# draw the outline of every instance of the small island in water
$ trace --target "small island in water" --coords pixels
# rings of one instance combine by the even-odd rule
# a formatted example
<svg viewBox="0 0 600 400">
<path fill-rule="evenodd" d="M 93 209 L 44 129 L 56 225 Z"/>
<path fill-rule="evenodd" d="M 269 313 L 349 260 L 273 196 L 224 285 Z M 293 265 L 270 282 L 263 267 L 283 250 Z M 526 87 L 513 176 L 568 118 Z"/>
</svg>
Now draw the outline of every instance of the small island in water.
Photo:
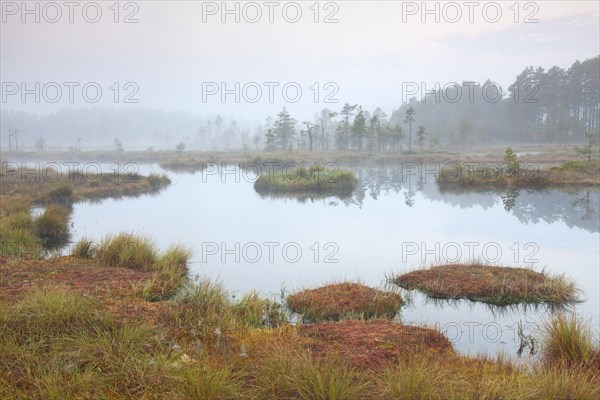
<svg viewBox="0 0 600 400">
<path fill-rule="evenodd" d="M 353 172 L 334 168 L 327 168 L 319 165 L 308 167 L 295 167 L 292 172 L 291 168 L 272 171 L 261 174 L 255 182 L 254 187 L 257 192 L 261 194 L 304 194 L 335 195 L 339 197 L 349 197 L 357 186 L 357 178 Z"/>
<path fill-rule="evenodd" d="M 394 283 L 405 289 L 417 289 L 432 298 L 454 300 L 465 299 L 503 306 L 524 303 L 544 303 L 556 305 L 564 305 L 578 302 L 578 290 L 575 284 L 563 275 L 555 276 L 525 268 L 503 267 L 473 263 L 471 264 L 455 264 L 436 266 L 426 269 L 415 270 L 398 276 L 394 279 Z"/>
</svg>

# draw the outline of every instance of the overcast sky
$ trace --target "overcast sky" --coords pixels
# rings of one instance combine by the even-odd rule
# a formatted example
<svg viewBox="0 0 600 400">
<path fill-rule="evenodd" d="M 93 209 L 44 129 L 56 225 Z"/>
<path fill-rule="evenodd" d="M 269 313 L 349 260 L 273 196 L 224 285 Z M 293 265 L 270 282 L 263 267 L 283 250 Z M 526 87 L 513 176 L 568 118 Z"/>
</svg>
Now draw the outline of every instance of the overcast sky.
<svg viewBox="0 0 600 400">
<path fill-rule="evenodd" d="M 57 16 L 56 7 L 38 3 L 40 22 L 35 21 L 36 14 L 25 14 L 20 2 L 2 2 L 1 51 L 2 109 L 27 111 L 46 114 L 62 108 L 99 105 L 114 106 L 117 85 L 119 89 L 117 108 L 145 107 L 187 111 L 197 114 L 221 114 L 247 119 L 263 120 L 266 115 L 275 115 L 284 104 L 301 119 L 324 107 L 339 109 L 344 102 L 358 103 L 370 110 L 380 105 L 388 114 L 403 101 L 403 82 L 425 82 L 428 90 L 437 82 L 442 84 L 472 80 L 482 83 L 488 78 L 504 87 L 527 65 L 569 67 L 573 61 L 596 56 L 600 51 L 599 3 L 595 1 L 552 1 L 520 2 L 517 13 L 512 1 L 493 3 L 482 1 L 472 8 L 463 2 L 427 2 L 428 10 L 439 10 L 439 23 L 434 13 L 423 15 L 422 2 L 383 1 L 352 1 L 320 2 L 317 23 L 314 2 L 273 2 L 273 8 L 264 2 L 227 2 L 229 9 L 238 7 L 240 22 L 236 24 L 234 14 L 222 15 L 222 2 L 168 1 L 142 1 L 122 3 L 117 17 L 111 2 L 79 2 L 69 23 L 69 8 L 59 1 L 61 16 Z M 219 92 L 209 96 L 207 90 L 220 91 L 221 81 L 235 91 L 235 81 L 240 83 L 240 104 L 231 93 L 223 102 Z M 40 82 L 40 103 L 31 94 L 23 101 L 12 82 L 35 90 L 34 82 Z M 102 90 L 101 100 L 93 104 L 96 85 L 88 85 L 88 101 L 83 97 L 82 86 L 95 81 Z M 43 85 L 55 81 L 62 89 L 62 97 L 54 104 L 56 85 Z M 75 82 L 73 104 L 69 104 L 69 87 L 62 82 Z M 96 19 L 96 3 L 103 12 L 96 23 L 87 22 Z M 264 82 L 273 82 L 273 104 L 269 98 L 269 86 Z M 286 83 L 290 83 L 286 99 L 281 89 Z M 123 103 L 127 94 L 138 103 Z M 294 103 L 298 86 L 302 91 L 299 101 Z M 255 103 L 258 87 L 263 96 Z M 123 23 L 127 16 L 136 23 Z M 274 22 L 268 22 L 271 9 Z M 34 10 L 36 1 L 27 5 Z M 323 22 L 328 15 L 332 23 Z M 319 99 L 314 98 L 318 86 Z M 296 18 L 298 8 L 302 15 Z"/>
</svg>

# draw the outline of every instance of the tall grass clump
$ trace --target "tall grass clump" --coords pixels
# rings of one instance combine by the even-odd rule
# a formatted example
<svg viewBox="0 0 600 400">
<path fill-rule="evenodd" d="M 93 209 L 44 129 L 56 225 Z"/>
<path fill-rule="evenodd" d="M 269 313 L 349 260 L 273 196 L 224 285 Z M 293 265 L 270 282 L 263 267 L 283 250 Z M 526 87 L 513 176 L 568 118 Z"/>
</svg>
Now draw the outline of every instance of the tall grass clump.
<svg viewBox="0 0 600 400">
<path fill-rule="evenodd" d="M 155 243 L 149 238 L 128 233 L 120 233 L 116 235 L 110 235 L 102 240 L 97 250 L 96 255 L 99 262 L 107 266 L 114 267 L 123 267 L 140 270 L 153 270 L 158 258 Z"/>
<path fill-rule="evenodd" d="M 65 206 L 69 206 L 73 201 L 74 197 L 72 185 L 65 183 L 63 183 L 47 192 L 42 198 L 41 200 L 50 203 L 54 203 L 61 204 Z"/>
<path fill-rule="evenodd" d="M 97 315 L 92 301 L 78 293 L 59 286 L 49 286 L 51 287 L 36 288 L 30 291 L 12 308 L 6 314 L 5 318 L 12 328 L 13 332 L 18 332 L 25 339 L 32 336 L 43 337 L 47 340 L 58 334 L 69 332 L 79 329 Z"/>
<path fill-rule="evenodd" d="M 386 368 L 382 374 L 382 378 L 384 385 L 383 394 L 383 398 L 392 400 L 436 399 L 441 393 L 448 392 L 443 383 L 449 381 L 440 368 L 427 362 L 426 358 L 420 359 L 414 359 L 410 359 L 398 366 L 391 366 Z"/>
<path fill-rule="evenodd" d="M 573 314 L 560 313 L 545 325 L 545 334 L 543 340 L 543 356 L 546 361 L 551 364 L 561 363 L 572 364 L 584 364 L 590 361 L 598 352 L 597 346 L 595 346 L 591 327 L 579 317 Z"/>
<path fill-rule="evenodd" d="M 94 390 L 100 389 L 96 395 L 88 398 L 104 398 L 109 392 L 113 398 L 157 398 L 156 393 L 168 393 L 170 380 L 168 377 L 175 359 L 174 355 L 169 352 L 167 344 L 161 344 L 151 326 L 142 321 L 128 321 L 124 323 L 111 320 L 105 323 L 94 323 L 87 329 L 81 331 L 65 339 L 61 347 L 62 358 L 72 370 L 92 373 L 95 378 L 95 385 L 90 388 Z"/>
<path fill-rule="evenodd" d="M 363 398 L 367 395 L 367 385 L 363 376 L 357 371 L 349 367 L 344 366 L 340 363 L 332 356 L 318 360 L 313 360 L 309 352 L 305 352 L 296 357 L 292 367 L 289 372 L 290 386 L 300 399 L 309 400 L 353 400 Z"/>
<path fill-rule="evenodd" d="M 166 264 L 153 274 L 150 280 L 145 283 L 142 288 L 142 298 L 150 302 L 162 301 L 171 299 L 176 294 L 180 287 L 188 281 L 187 268 L 171 264 Z"/>
<path fill-rule="evenodd" d="M 188 281 L 188 270 L 187 266 L 192 253 L 190 249 L 184 247 L 179 245 L 173 245 L 158 257 L 154 266 L 155 272 L 150 280 L 146 282 L 142 289 L 142 297 L 148 301 L 161 301 L 171 299 L 182 285 Z"/>
<path fill-rule="evenodd" d="M 232 400 L 242 398 L 242 383 L 239 374 L 234 373 L 226 366 L 215 367 L 208 364 L 193 364 L 189 363 L 182 366 L 174 375 L 174 379 L 177 383 L 179 391 L 183 394 L 185 399 L 194 400 Z"/>
<path fill-rule="evenodd" d="M 191 249 L 185 247 L 180 245 L 173 245 L 158 257 L 157 262 L 158 267 L 166 267 L 168 266 L 173 267 L 186 268 L 192 253 Z"/>
<path fill-rule="evenodd" d="M 33 220 L 33 232 L 41 241 L 44 246 L 49 249 L 52 249 L 60 247 L 66 244 L 70 236 L 68 226 L 70 211 L 66 207 L 56 204 L 51 204 L 46 207 L 43 214 Z"/>
<path fill-rule="evenodd" d="M 165 175 L 161 175 L 150 173 L 146 178 L 147 181 L 151 188 L 151 189 L 156 190 L 169 185 L 171 182 L 169 178 Z"/>
<path fill-rule="evenodd" d="M 0 256 L 9 259 L 33 259 L 40 258 L 43 254 L 43 250 L 39 239 L 28 230 L 23 228 L 12 228 L 8 227 L 4 229 L 2 224 L 0 224 Z"/>
<path fill-rule="evenodd" d="M 257 371 L 255 375 L 254 389 L 256 393 L 256 398 L 265 399 L 273 399 L 338 400 L 347 400 L 374 398 L 378 395 L 376 385 L 368 388 L 369 376 L 361 371 L 346 365 L 334 354 L 328 354 L 318 358 L 314 358 L 310 350 L 298 346 L 298 342 L 289 343 L 280 342 L 276 344 L 270 343 L 268 348 L 264 348 L 257 366 Z"/>
<path fill-rule="evenodd" d="M 250 328 L 276 327 L 285 324 L 287 320 L 286 314 L 281 304 L 271 300 L 260 297 L 256 291 L 245 294 L 232 308 L 238 321 L 241 325 Z"/>
<path fill-rule="evenodd" d="M 72 250 L 71 255 L 78 258 L 89 259 L 93 258 L 96 253 L 97 247 L 94 242 L 90 239 L 86 238 L 82 238 L 74 247 Z"/>
<path fill-rule="evenodd" d="M 542 399 L 565 400 L 596 400 L 600 398 L 600 386 L 597 371 L 594 377 L 580 367 L 568 368 L 554 368 L 543 369 L 532 375 L 521 392 L 514 393 L 514 398 L 519 399 L 524 398 L 533 400 Z M 530 394 L 526 397 L 522 397 L 524 392 Z M 509 392 L 509 388 L 504 388 L 504 393 Z"/>
<path fill-rule="evenodd" d="M 173 306 L 168 316 L 170 323 L 175 325 L 177 329 L 181 328 L 189 332 L 198 339 L 206 339 L 210 341 L 222 341 L 226 332 L 235 328 L 235 319 L 229 293 L 220 282 L 207 279 L 188 281 L 180 287 L 173 297 Z"/>
<path fill-rule="evenodd" d="M 42 251 L 40 241 L 32 232 L 33 219 L 30 212 L 31 204 L 29 201 L 14 200 L 8 199 L 0 199 L 0 256 L 8 259 L 23 258 L 37 258 L 41 256 Z"/>
</svg>

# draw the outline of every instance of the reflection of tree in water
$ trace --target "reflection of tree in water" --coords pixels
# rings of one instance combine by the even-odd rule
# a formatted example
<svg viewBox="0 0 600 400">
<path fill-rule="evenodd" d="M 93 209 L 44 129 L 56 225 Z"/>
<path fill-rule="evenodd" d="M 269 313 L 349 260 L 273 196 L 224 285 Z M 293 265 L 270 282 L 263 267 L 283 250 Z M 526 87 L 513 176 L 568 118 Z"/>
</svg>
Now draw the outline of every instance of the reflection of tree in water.
<svg viewBox="0 0 600 400">
<path fill-rule="evenodd" d="M 492 190 L 474 191 L 440 190 L 432 175 L 421 176 L 412 169 L 405 169 L 401 166 L 358 168 L 354 169 L 358 179 L 357 187 L 351 197 L 340 199 L 328 195 L 322 196 L 280 195 L 286 198 L 294 198 L 302 202 L 321 200 L 327 205 L 336 206 L 340 204 L 362 208 L 364 200 L 368 196 L 375 200 L 390 194 L 403 194 L 406 206 L 411 207 L 415 205 L 417 200 L 416 194 L 420 193 L 423 198 L 433 202 L 439 201 L 463 209 L 479 207 L 486 211 L 501 204 L 505 209 L 525 224 L 543 221 L 547 223 L 562 221 L 570 228 L 577 227 L 592 232 L 600 232 L 597 210 L 600 202 L 600 193 L 597 189 L 584 192 L 576 190 L 511 190 L 505 193 Z"/>
<path fill-rule="evenodd" d="M 523 223 L 537 223 L 541 221 L 549 223 L 562 221 L 571 228 L 576 227 L 592 232 L 600 232 L 597 210 L 600 202 L 600 192 L 596 190 L 589 190 L 582 192 L 575 189 L 569 190 L 512 190 L 502 194 L 494 190 L 474 191 L 440 191 L 432 175 L 427 175 L 425 179 L 419 174 L 405 170 L 400 165 L 392 167 L 381 167 L 363 168 L 355 170 L 359 179 L 357 189 L 353 194 L 352 198 L 343 200 L 344 205 L 357 205 L 362 208 L 363 200 L 368 196 L 375 200 L 383 195 L 403 193 L 406 205 L 410 207 L 415 205 L 417 192 L 430 201 L 438 201 L 462 208 L 480 207 L 486 210 L 497 206 L 499 201 L 506 211 L 511 213 Z"/>
<path fill-rule="evenodd" d="M 589 191 L 582 197 L 581 192 L 566 192 L 558 190 L 552 191 L 521 191 L 519 199 L 512 213 L 523 223 L 536 223 L 543 221 L 550 223 L 561 221 L 571 228 L 576 227 L 592 232 L 600 232 L 598 216 L 592 216 L 600 201 L 599 191 Z"/>
<path fill-rule="evenodd" d="M 593 201 L 590 200 L 590 191 L 587 191 L 583 197 L 577 199 L 571 203 L 574 208 L 582 210 L 583 215 L 581 216 L 582 220 L 590 220 L 593 218 L 593 214 L 595 214 L 595 210 L 594 206 Z"/>
<path fill-rule="evenodd" d="M 412 183 L 413 177 L 414 176 L 409 176 L 408 179 L 407 189 L 404 193 L 405 200 L 405 204 L 410 207 L 412 207 L 415 203 L 414 196 L 415 198 L 415 190 Z"/>
<path fill-rule="evenodd" d="M 505 211 L 509 212 L 513 209 L 516 204 L 516 200 L 519 196 L 519 192 L 516 190 L 509 190 L 506 194 L 502 195 L 501 196 L 501 200 L 503 204 Z"/>
</svg>

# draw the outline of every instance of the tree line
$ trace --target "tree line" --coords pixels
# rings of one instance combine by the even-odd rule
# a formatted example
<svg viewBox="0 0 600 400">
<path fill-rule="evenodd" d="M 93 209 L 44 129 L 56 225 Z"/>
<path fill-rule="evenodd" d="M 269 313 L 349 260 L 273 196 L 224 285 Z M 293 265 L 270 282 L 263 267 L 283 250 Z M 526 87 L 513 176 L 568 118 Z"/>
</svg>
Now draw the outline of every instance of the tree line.
<svg viewBox="0 0 600 400">
<path fill-rule="evenodd" d="M 467 81 L 428 92 L 420 98 L 414 97 L 397 109 L 389 116 L 379 107 L 370 112 L 357 104 L 345 103 L 338 111 L 325 108 L 314 115 L 312 119 L 300 122 L 293 118 L 285 107 L 277 114 L 275 121 L 268 117 L 264 125 L 258 128 L 253 141 L 257 150 L 262 148 L 268 151 L 285 150 L 308 150 L 371 151 L 384 152 L 433 148 L 439 145 L 447 145 L 541 143 L 582 143 L 599 134 L 600 122 L 600 55 L 582 62 L 576 61 L 568 70 L 555 66 L 549 69 L 528 67 L 516 76 L 515 80 L 506 90 L 489 80 L 480 85 Z"/>
</svg>

